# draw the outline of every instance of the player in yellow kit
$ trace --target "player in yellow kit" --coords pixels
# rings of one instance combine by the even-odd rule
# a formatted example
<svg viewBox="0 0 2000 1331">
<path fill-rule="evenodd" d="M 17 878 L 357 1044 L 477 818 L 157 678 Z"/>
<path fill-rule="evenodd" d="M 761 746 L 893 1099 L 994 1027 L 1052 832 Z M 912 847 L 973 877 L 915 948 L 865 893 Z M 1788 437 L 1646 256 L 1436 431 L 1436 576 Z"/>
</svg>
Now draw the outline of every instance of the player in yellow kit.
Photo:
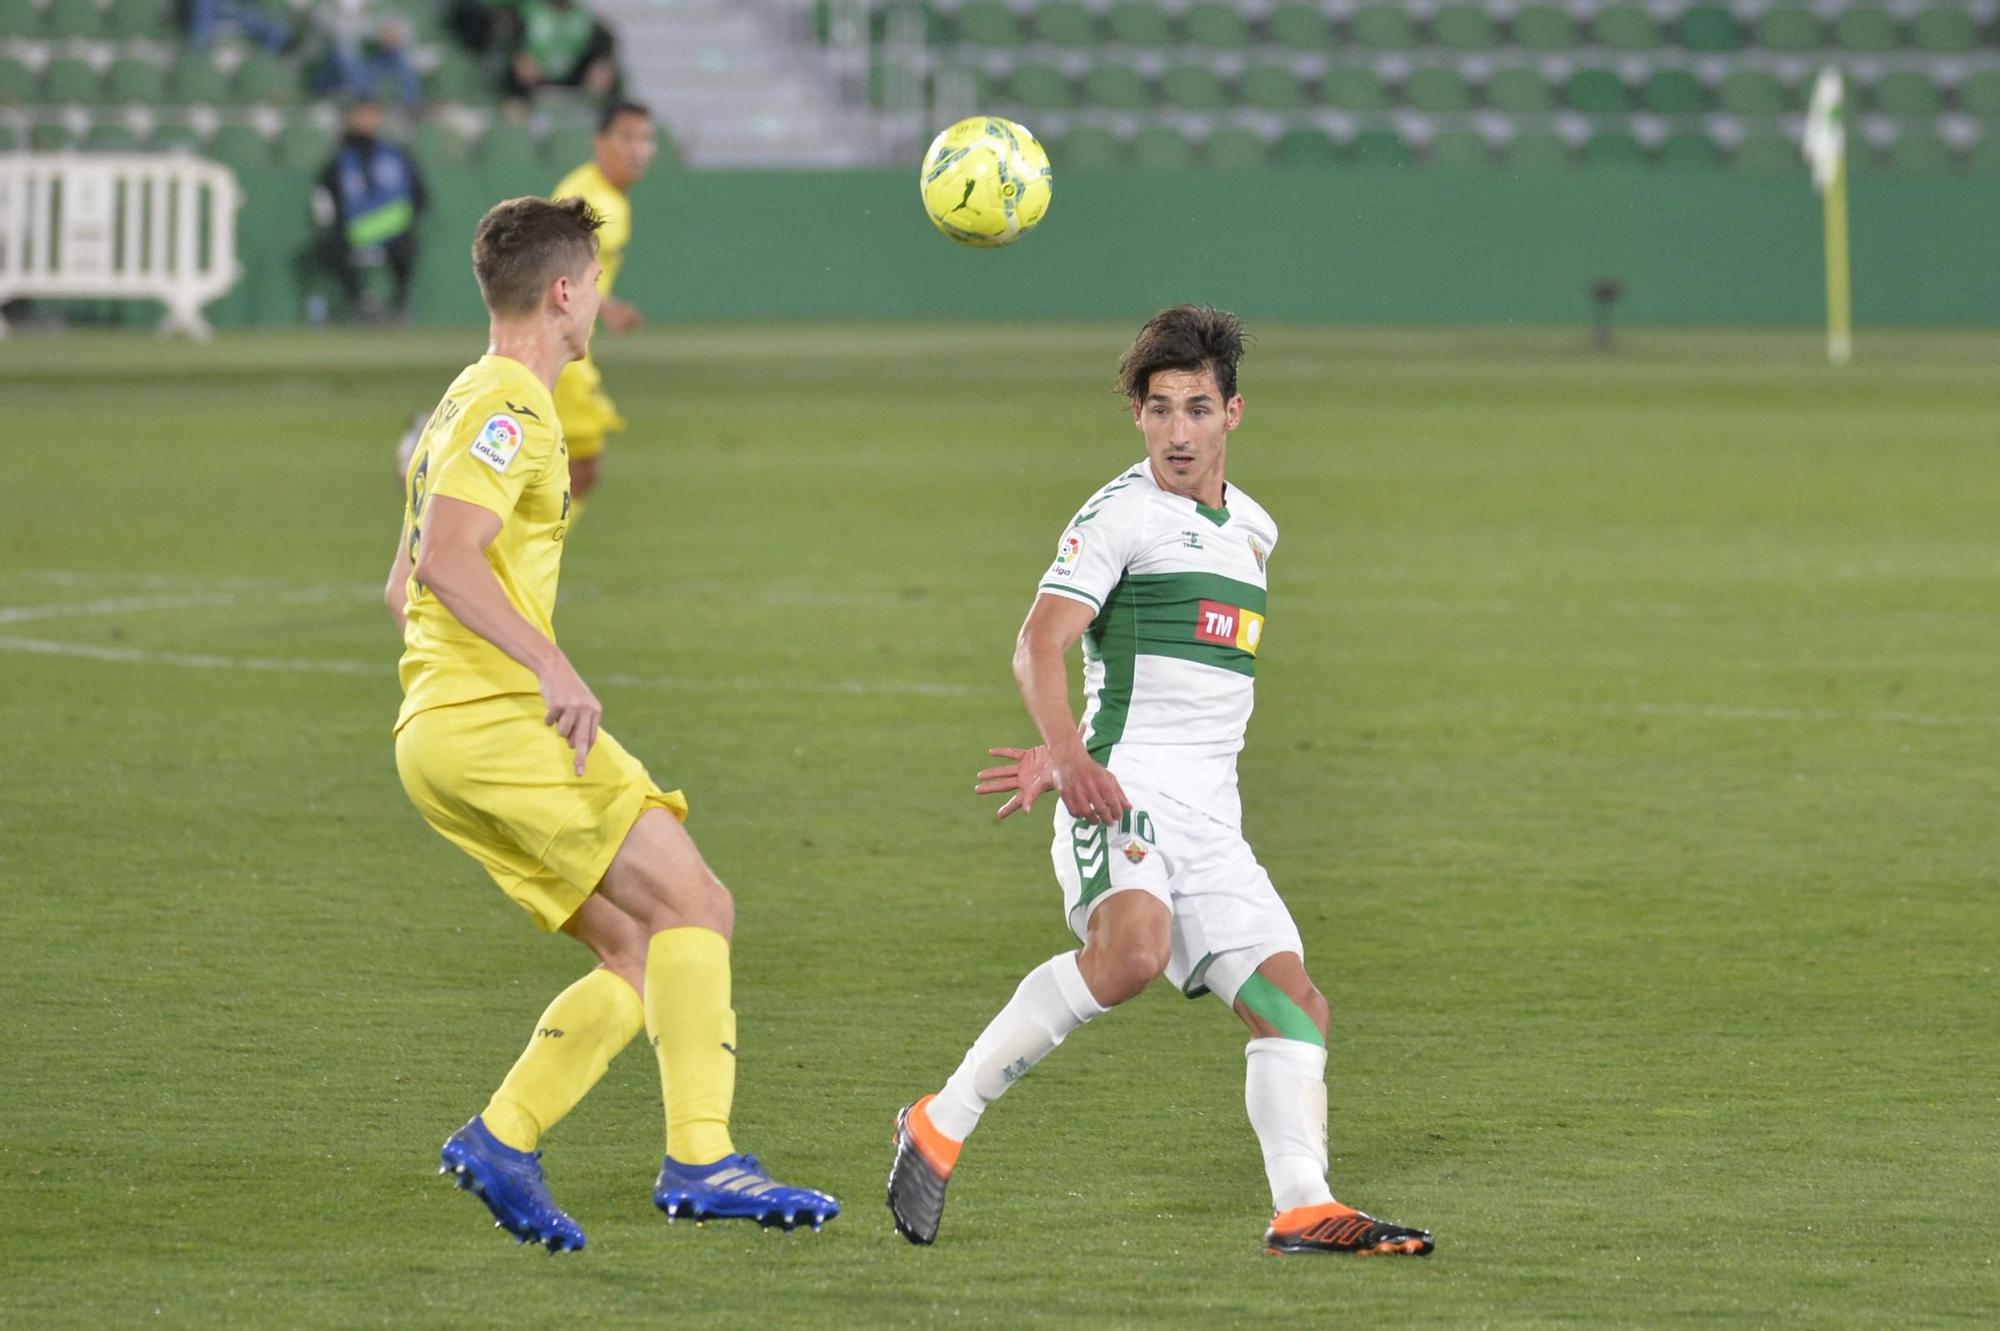
<svg viewBox="0 0 2000 1331">
<path fill-rule="evenodd" d="M 753 1157 L 737 1153 L 729 1134 L 737 1039 L 729 970 L 734 904 L 681 825 L 688 806 L 679 791 L 666 791 L 600 726 L 601 706 L 555 641 L 552 621 L 563 546 L 573 506 L 565 436 L 550 392 L 561 368 L 584 354 L 599 309 L 598 217 L 584 201 L 518 198 L 494 206 L 477 226 L 473 266 L 492 321 L 488 353 L 456 378 L 420 433 L 407 471 L 404 522 L 385 596 L 405 636 L 395 757 L 404 788 L 434 830 L 472 855 L 542 929 L 565 931 L 589 947 L 601 963 L 550 1003 L 524 1052 L 484 1109 L 444 1143 L 441 1167 L 482 1198 L 504 1230 L 557 1251 L 584 1247 L 583 1230 L 552 1201 L 539 1164 L 539 1141 L 601 1077 L 611 1060 L 644 1028 L 659 1057 L 669 1146 L 653 1197 L 669 1217 L 754 1219 L 768 1225 L 820 1224 L 839 1212 L 830 1195 L 773 1182 Z"/>
<path fill-rule="evenodd" d="M 631 190 L 646 173 L 657 148 L 650 110 L 634 102 L 617 102 L 604 111 L 594 143 L 593 160 L 575 168 L 557 184 L 550 198 L 582 197 L 605 221 L 599 233 L 601 316 L 606 330 L 620 335 L 639 326 L 643 320 L 636 306 L 611 295 L 632 236 Z M 574 516 L 597 484 L 608 436 L 627 425 L 604 389 L 600 369 L 588 354 L 564 368 L 555 388 L 555 406 L 568 439 Z"/>
</svg>

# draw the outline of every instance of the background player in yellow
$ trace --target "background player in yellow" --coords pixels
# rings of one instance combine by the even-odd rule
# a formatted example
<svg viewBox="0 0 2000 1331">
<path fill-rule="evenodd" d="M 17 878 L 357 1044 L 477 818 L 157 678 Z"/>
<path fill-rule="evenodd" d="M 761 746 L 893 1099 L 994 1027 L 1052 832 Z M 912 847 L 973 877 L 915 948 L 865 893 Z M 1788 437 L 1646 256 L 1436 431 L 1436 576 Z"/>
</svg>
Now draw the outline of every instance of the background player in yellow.
<svg viewBox="0 0 2000 1331">
<path fill-rule="evenodd" d="M 656 137 L 649 109 L 634 102 L 617 102 L 604 112 L 594 143 L 593 160 L 576 167 L 555 186 L 551 198 L 582 197 L 605 221 L 599 233 L 601 316 L 606 330 L 620 335 L 639 326 L 643 320 L 636 306 L 611 295 L 632 236 L 631 189 L 645 176 L 656 150 Z M 567 435 L 574 518 L 597 483 L 608 436 L 627 425 L 604 390 L 601 372 L 588 353 L 563 369 L 554 391 L 556 410 Z"/>
<path fill-rule="evenodd" d="M 572 501 L 564 436 L 550 392 L 562 366 L 584 355 L 599 307 L 598 217 L 585 201 L 520 198 L 498 204 L 478 223 L 473 267 L 492 321 L 488 354 L 459 374 L 429 418 L 409 463 L 404 521 L 385 596 L 405 636 L 395 754 L 404 788 L 434 830 L 469 853 L 542 928 L 570 933 L 593 951 L 601 964 L 550 1003 L 524 1052 L 484 1110 L 444 1143 L 441 1167 L 482 1198 L 504 1230 L 557 1251 L 584 1247 L 583 1230 L 552 1201 L 540 1165 L 539 1141 L 601 1077 L 611 1060 L 644 1028 L 659 1055 L 668 1142 L 653 1201 L 668 1214 L 818 1225 L 839 1212 L 832 1196 L 776 1183 L 730 1140 L 737 1034 L 729 993 L 733 901 L 681 826 L 686 800 L 655 785 L 642 765 L 600 727 L 602 707 L 554 640 L 552 617 Z"/>
</svg>

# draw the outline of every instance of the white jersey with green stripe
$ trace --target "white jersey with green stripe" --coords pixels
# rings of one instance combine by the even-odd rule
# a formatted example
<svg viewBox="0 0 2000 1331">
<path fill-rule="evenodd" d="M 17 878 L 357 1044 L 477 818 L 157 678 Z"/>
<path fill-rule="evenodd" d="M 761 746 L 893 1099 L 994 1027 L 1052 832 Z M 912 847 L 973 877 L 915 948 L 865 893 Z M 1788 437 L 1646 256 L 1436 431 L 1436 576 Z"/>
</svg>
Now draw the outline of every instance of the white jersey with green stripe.
<svg viewBox="0 0 2000 1331">
<path fill-rule="evenodd" d="M 1237 487 L 1225 486 L 1223 507 L 1211 508 L 1163 489 L 1144 459 L 1097 492 L 1073 518 L 1039 587 L 1040 592 L 1085 602 L 1098 611 L 1085 633 L 1086 746 L 1116 774 L 1193 806 L 1233 826 L 1241 824 L 1235 768 L 1253 706 L 1255 666 L 1264 628 L 1266 605 L 1265 564 L 1279 537 L 1269 513 Z"/>
</svg>

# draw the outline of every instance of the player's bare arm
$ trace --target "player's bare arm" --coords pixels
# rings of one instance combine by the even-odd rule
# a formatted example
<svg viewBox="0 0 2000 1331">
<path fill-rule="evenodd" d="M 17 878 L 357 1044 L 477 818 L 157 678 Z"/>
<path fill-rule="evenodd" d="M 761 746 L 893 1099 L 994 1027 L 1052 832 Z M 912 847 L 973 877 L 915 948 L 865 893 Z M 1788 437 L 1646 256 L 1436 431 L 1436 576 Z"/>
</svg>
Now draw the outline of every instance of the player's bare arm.
<svg viewBox="0 0 2000 1331">
<path fill-rule="evenodd" d="M 575 751 L 575 771 L 581 775 L 600 726 L 602 707 L 558 647 L 529 623 L 511 603 L 483 554 L 501 529 L 502 518 L 479 505 L 436 494 L 430 499 L 413 573 L 461 623 L 534 672 L 548 709 L 545 719 Z"/>
<path fill-rule="evenodd" d="M 1066 658 L 1097 613 L 1090 605 L 1071 598 L 1044 594 L 1036 599 L 1018 635 L 1012 666 L 1027 710 L 1044 742 L 1056 788 L 1072 816 L 1103 824 L 1115 824 L 1132 807 L 1115 776 L 1089 755 L 1077 730 L 1069 700 Z"/>
<path fill-rule="evenodd" d="M 632 302 L 607 296 L 603 302 L 600 317 L 606 329 L 615 334 L 622 334 L 637 329 L 645 322 L 642 313 Z"/>
</svg>

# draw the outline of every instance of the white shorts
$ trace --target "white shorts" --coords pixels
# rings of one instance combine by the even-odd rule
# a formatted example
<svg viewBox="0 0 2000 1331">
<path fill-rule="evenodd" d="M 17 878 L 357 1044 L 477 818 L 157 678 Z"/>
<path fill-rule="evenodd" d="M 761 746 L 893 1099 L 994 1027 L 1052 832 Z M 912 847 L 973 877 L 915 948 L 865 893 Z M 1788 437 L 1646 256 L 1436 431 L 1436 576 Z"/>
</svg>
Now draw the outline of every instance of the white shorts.
<svg viewBox="0 0 2000 1331">
<path fill-rule="evenodd" d="M 1051 857 L 1063 893 L 1066 919 L 1079 940 L 1086 939 L 1089 916 L 1099 903 L 1122 890 L 1144 890 L 1167 906 L 1172 914 L 1171 954 L 1166 975 L 1191 999 L 1207 992 L 1206 975 L 1211 960 L 1224 953 L 1250 948 L 1248 969 L 1281 952 L 1303 953 L 1303 944 L 1290 913 L 1238 828 L 1126 780 L 1123 789 L 1135 807 L 1119 825 L 1108 827 L 1073 818 L 1058 800 Z"/>
</svg>

